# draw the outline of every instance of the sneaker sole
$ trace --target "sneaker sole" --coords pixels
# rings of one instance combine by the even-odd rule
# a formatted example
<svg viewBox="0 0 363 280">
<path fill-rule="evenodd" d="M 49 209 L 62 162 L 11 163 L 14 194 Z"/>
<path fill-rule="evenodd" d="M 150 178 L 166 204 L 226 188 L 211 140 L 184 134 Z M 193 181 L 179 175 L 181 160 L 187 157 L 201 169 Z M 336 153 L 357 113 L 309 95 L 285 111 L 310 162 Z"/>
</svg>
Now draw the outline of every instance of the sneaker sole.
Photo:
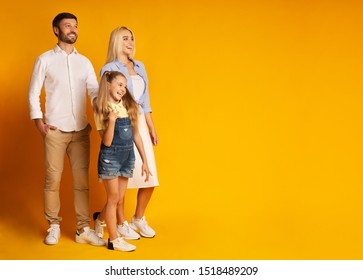
<svg viewBox="0 0 363 280">
<path fill-rule="evenodd" d="M 140 237 L 136 238 L 131 237 L 127 237 L 120 235 L 126 240 L 140 240 Z"/>
<path fill-rule="evenodd" d="M 123 237 L 125 240 L 139 240 L 140 239 L 140 235 L 139 237 L 127 237 L 122 234 L 117 230 L 118 237 L 119 236 Z"/>
<path fill-rule="evenodd" d="M 115 250 L 113 245 L 112 242 L 111 243 L 108 239 L 107 249 L 111 250 Z M 127 252 L 131 252 L 136 250 L 136 247 L 135 249 L 129 250 L 116 250 L 118 251 Z"/>
<path fill-rule="evenodd" d="M 44 241 L 44 244 L 49 245 L 54 245 L 58 244 L 58 241 L 54 243 L 52 242 L 48 242 Z"/>
</svg>

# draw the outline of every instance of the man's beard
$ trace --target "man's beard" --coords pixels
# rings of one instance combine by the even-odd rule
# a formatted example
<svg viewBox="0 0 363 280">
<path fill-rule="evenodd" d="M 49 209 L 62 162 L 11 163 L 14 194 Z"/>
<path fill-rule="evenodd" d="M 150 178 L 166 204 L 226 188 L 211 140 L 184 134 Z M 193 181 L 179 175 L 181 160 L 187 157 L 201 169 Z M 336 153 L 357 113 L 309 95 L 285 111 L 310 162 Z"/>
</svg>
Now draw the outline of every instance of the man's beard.
<svg viewBox="0 0 363 280">
<path fill-rule="evenodd" d="M 68 33 L 67 35 L 60 30 L 59 37 L 60 41 L 70 44 L 71 44 L 75 43 L 78 37 L 76 33 L 72 32 Z M 70 34 L 74 34 L 76 38 L 72 39 L 69 38 L 66 36 Z"/>
</svg>

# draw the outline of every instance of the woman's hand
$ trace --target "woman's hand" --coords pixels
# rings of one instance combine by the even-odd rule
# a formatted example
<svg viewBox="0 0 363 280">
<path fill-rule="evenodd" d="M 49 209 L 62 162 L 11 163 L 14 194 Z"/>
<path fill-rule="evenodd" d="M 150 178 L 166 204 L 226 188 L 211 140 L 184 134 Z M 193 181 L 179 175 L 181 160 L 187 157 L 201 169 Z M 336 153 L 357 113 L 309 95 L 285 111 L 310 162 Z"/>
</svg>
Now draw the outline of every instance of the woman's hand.
<svg viewBox="0 0 363 280">
<path fill-rule="evenodd" d="M 149 176 L 153 176 L 152 175 L 147 164 L 145 163 L 143 163 L 142 166 L 142 175 L 141 173 L 142 177 L 145 173 L 146 176 L 145 181 L 146 183 L 149 179 Z"/>
<path fill-rule="evenodd" d="M 158 137 L 155 131 L 154 129 L 154 131 L 150 131 L 150 137 L 153 144 L 155 147 L 158 143 Z"/>
</svg>

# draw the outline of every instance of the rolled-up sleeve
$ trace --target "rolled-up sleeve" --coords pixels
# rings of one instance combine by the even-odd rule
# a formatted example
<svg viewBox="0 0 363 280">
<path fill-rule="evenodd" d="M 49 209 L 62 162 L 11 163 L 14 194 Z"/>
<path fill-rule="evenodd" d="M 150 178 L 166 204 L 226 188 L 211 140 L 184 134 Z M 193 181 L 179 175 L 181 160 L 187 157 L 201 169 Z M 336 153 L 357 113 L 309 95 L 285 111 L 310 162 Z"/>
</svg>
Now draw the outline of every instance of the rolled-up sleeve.
<svg viewBox="0 0 363 280">
<path fill-rule="evenodd" d="M 144 99 L 141 105 L 142 108 L 144 113 L 151 113 L 152 111 L 150 103 L 150 98 L 148 89 L 146 89 Z"/>
<path fill-rule="evenodd" d="M 142 62 L 138 62 L 142 70 L 142 75 L 144 79 L 146 88 L 145 87 L 145 91 L 142 102 L 141 101 L 141 106 L 144 113 L 148 113 L 152 112 L 151 106 L 150 103 L 150 98 L 148 85 L 149 85 L 148 77 L 146 71 L 144 64 Z"/>
</svg>

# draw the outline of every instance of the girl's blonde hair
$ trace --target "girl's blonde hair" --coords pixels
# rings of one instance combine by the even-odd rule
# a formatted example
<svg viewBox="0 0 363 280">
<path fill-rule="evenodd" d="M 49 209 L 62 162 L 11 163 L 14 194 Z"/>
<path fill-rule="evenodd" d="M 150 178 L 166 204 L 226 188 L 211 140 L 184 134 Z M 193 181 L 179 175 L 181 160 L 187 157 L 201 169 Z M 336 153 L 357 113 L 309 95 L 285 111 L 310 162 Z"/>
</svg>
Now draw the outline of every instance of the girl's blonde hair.
<svg viewBox="0 0 363 280">
<path fill-rule="evenodd" d="M 108 118 L 108 114 L 110 113 L 110 109 L 108 105 L 110 98 L 110 92 L 108 84 L 112 82 L 117 76 L 122 76 L 127 80 L 124 74 L 120 72 L 116 71 L 105 71 L 101 78 L 100 83 L 98 96 L 96 101 L 96 105 L 95 112 L 101 121 L 106 122 Z M 133 127 L 137 127 L 139 110 L 139 107 L 131 95 L 128 89 L 126 87 L 126 93 L 122 97 L 121 101 L 123 105 L 126 109 L 130 119 Z"/>
<path fill-rule="evenodd" d="M 134 38 L 134 42 L 135 42 L 135 38 L 133 32 L 128 28 L 124 26 L 120 26 L 122 27 L 118 27 L 111 32 L 108 48 L 108 51 L 106 60 L 106 64 L 112 62 L 117 59 L 117 57 L 119 53 L 123 43 L 121 34 L 124 30 L 128 30 Z M 132 53 L 129 58 L 133 60 L 135 53 L 135 44 Z"/>
</svg>

